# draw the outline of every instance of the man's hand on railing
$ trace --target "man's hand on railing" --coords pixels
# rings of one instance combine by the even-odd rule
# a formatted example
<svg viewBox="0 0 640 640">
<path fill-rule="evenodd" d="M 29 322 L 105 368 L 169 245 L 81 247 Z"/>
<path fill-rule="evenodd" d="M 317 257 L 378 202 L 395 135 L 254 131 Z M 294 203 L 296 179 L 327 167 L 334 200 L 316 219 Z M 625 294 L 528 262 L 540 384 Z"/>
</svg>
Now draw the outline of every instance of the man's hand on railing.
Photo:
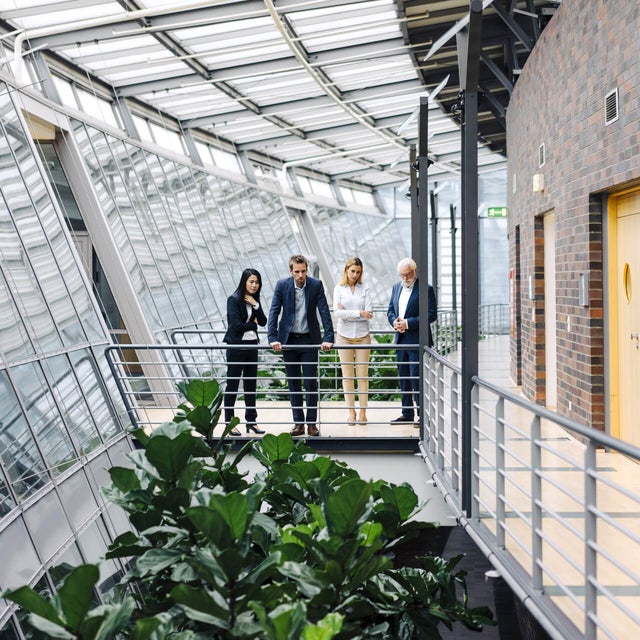
<svg viewBox="0 0 640 640">
<path fill-rule="evenodd" d="M 270 343 L 271 348 L 275 351 L 279 351 L 282 350 L 282 343 L 277 341 L 275 342 Z"/>
<path fill-rule="evenodd" d="M 331 349 L 333 345 L 333 343 L 329 342 L 322 342 L 320 347 L 322 351 L 327 351 Z"/>
</svg>

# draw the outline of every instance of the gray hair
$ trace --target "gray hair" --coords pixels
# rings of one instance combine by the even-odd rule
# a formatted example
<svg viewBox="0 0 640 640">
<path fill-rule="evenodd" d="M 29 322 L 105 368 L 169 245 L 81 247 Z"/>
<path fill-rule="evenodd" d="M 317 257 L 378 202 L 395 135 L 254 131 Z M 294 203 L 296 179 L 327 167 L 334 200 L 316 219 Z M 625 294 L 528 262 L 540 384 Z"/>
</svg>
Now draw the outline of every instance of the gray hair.
<svg viewBox="0 0 640 640">
<path fill-rule="evenodd" d="M 397 269 L 399 271 L 404 268 L 408 268 L 412 270 L 416 270 L 417 269 L 417 265 L 415 261 L 411 258 L 407 257 L 408 258 L 404 258 L 398 262 Z"/>
</svg>

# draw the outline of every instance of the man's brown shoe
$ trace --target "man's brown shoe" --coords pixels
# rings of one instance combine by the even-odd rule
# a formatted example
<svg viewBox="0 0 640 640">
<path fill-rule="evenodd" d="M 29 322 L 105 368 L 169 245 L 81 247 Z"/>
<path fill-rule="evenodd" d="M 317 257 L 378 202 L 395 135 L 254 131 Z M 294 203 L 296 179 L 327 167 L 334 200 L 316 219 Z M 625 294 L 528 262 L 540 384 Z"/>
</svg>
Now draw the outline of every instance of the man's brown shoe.
<svg viewBox="0 0 640 640">
<path fill-rule="evenodd" d="M 311 436 L 319 436 L 319 430 L 316 424 L 309 424 L 307 430 L 308 435 Z"/>
<path fill-rule="evenodd" d="M 292 430 L 290 431 L 290 435 L 295 436 L 299 436 L 304 435 L 305 431 L 304 428 L 304 424 L 297 424 L 299 423 L 295 424 Z"/>
</svg>

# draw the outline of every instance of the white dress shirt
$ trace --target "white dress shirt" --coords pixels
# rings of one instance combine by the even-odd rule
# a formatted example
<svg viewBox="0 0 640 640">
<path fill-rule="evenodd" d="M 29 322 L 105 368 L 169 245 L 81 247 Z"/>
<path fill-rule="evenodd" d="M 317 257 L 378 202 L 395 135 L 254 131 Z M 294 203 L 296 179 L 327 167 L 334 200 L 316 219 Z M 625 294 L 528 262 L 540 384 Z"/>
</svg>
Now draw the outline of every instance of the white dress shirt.
<svg viewBox="0 0 640 640">
<path fill-rule="evenodd" d="M 372 307 L 368 287 L 362 283 L 356 283 L 353 293 L 348 285 L 342 285 L 339 284 L 335 286 L 333 296 L 334 313 L 337 320 L 337 333 L 344 337 L 353 339 L 366 337 L 369 333 L 369 320 L 360 316 L 360 311 L 365 310 L 371 311 Z"/>
<path fill-rule="evenodd" d="M 413 285 L 410 287 L 403 286 L 400 293 L 399 297 L 398 308 L 398 316 L 404 320 L 406 320 L 406 309 L 413 289 Z"/>
</svg>

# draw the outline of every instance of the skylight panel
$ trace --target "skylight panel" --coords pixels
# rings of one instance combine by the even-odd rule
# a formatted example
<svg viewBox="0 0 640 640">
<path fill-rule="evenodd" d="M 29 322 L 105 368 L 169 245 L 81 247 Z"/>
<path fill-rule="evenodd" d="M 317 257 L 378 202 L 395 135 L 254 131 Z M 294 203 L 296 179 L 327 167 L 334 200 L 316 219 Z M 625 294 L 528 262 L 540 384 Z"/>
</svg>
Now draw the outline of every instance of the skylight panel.
<svg viewBox="0 0 640 640">
<path fill-rule="evenodd" d="M 269 87 L 253 86 L 240 89 L 244 94 L 260 105 L 271 104 L 282 104 L 283 111 L 287 111 L 287 101 L 292 100 L 298 104 L 299 110 L 298 96 L 304 94 L 306 99 L 326 95 L 318 87 L 315 83 L 300 82 L 297 87 L 288 84 L 281 87 L 280 90 L 274 86 Z"/>
<path fill-rule="evenodd" d="M 126 54 L 127 58 L 132 57 L 134 58 L 149 55 L 156 52 L 163 52 L 167 54 L 166 48 L 149 36 L 145 35 L 109 40 L 102 40 L 98 42 L 84 42 L 75 44 L 71 47 L 61 50 L 65 54 L 79 63 L 90 61 L 94 58 L 99 58 L 112 57 Z"/>
<path fill-rule="evenodd" d="M 172 56 L 168 56 L 165 51 L 157 51 L 147 55 L 141 55 L 128 57 L 108 58 L 92 57 L 90 61 L 82 62 L 80 58 L 74 61 L 95 72 L 99 72 L 106 77 L 117 77 L 118 74 L 133 75 L 137 70 L 144 69 L 149 72 L 157 67 L 163 67 L 168 63 L 173 63 L 177 66 L 184 68 L 181 63 L 176 64 L 176 59 Z"/>
<path fill-rule="evenodd" d="M 395 66 L 393 61 L 400 57 L 401 61 L 406 56 L 392 56 L 375 61 L 327 66 L 324 69 L 328 76 L 344 91 L 361 89 L 387 82 L 397 82 L 409 79 L 418 81 L 417 75 L 414 66 Z"/>
<path fill-rule="evenodd" d="M 340 32 L 326 35 L 321 37 L 312 37 L 304 38 L 305 49 L 311 53 L 316 53 L 337 48 L 345 48 L 344 56 L 357 55 L 357 46 L 367 44 L 374 42 L 381 43 L 385 41 L 396 42 L 396 48 L 406 50 L 406 48 L 401 40 L 399 31 L 395 28 L 382 26 L 377 28 L 353 30 L 344 34 Z"/>
<path fill-rule="evenodd" d="M 172 72 L 186 72 L 187 70 L 184 64 L 177 62 L 172 57 L 162 63 L 146 65 L 146 68 L 137 66 L 129 70 L 125 67 L 118 71 L 112 73 L 106 72 L 102 74 L 107 81 L 116 85 L 129 84 L 139 82 L 144 82 L 164 79 L 168 76 L 177 74 Z"/>
<path fill-rule="evenodd" d="M 338 7 L 333 6 L 311 9 L 305 9 L 298 11 L 292 11 L 288 13 L 288 18 L 292 23 L 297 24 L 305 20 L 326 21 L 327 19 L 334 20 L 341 19 L 354 21 L 364 19 L 366 20 L 368 16 L 377 14 L 394 9 L 394 0 L 369 0 L 366 2 L 349 4 Z M 366 8 L 366 12 L 361 11 Z M 393 14 L 395 18 L 395 10 Z"/>
<path fill-rule="evenodd" d="M 34 3 L 27 0 L 19 0 L 18 7 L 15 13 L 7 10 L 6 14 L 17 24 L 22 28 L 28 30 L 59 25 L 71 24 L 79 21 L 115 15 L 121 15 L 125 13 L 121 5 L 116 2 L 111 1 L 104 3 L 97 2 L 83 6 L 79 4 L 71 9 L 59 9 L 60 0 L 38 0 Z M 37 7 L 39 11 L 33 14 L 29 9 Z"/>
</svg>

